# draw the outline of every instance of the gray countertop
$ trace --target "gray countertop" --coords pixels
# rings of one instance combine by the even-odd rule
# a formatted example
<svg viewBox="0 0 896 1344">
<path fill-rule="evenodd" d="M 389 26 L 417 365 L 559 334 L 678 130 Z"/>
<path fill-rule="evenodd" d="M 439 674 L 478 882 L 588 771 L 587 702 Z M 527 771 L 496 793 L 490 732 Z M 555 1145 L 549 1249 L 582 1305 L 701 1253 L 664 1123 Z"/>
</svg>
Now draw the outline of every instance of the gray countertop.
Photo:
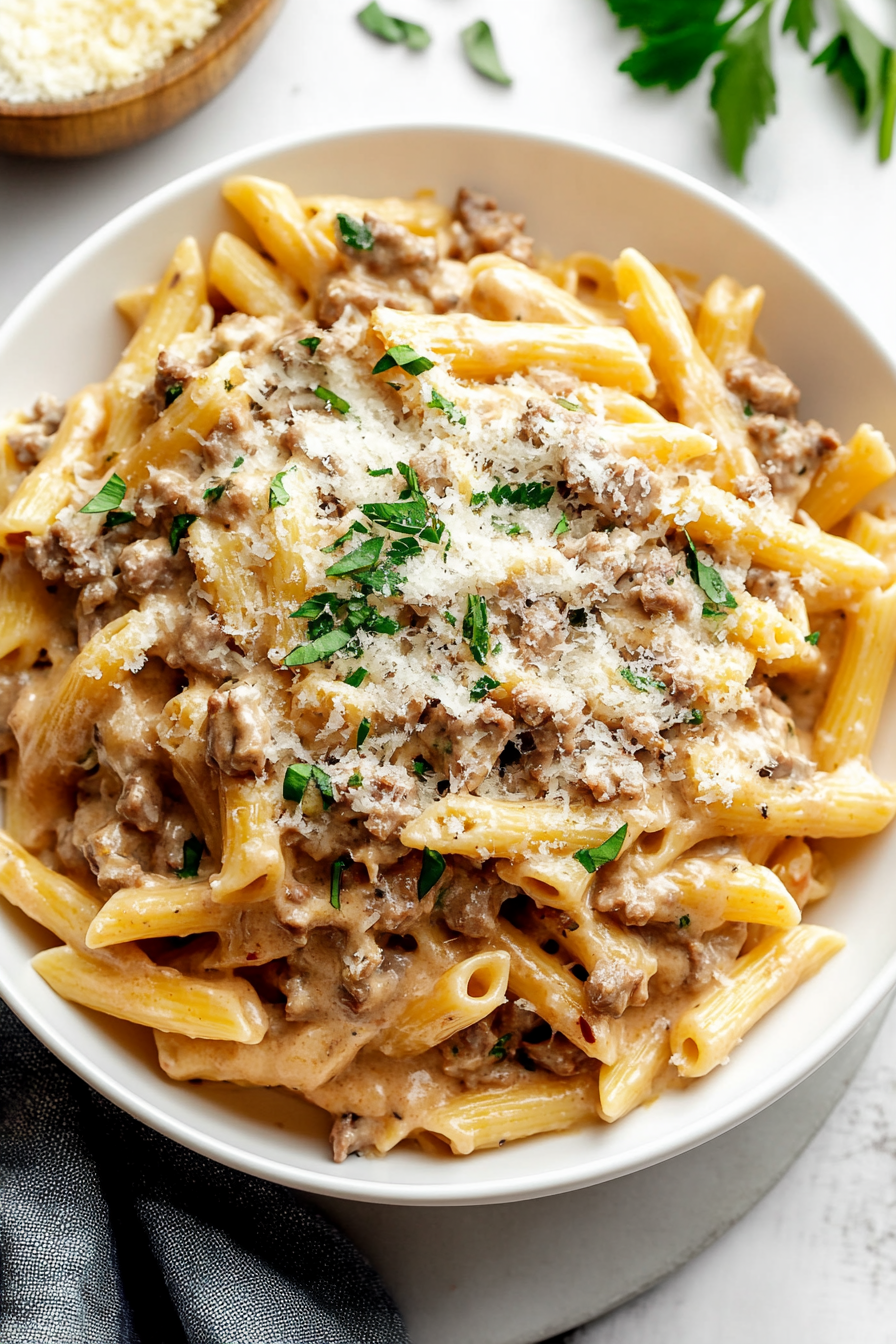
<svg viewBox="0 0 896 1344">
<path fill-rule="evenodd" d="M 886 169 L 876 165 L 873 138 L 859 133 L 849 105 L 788 39 L 776 45 L 779 115 L 765 130 L 749 161 L 749 183 L 738 182 L 719 162 L 704 80 L 676 97 L 638 91 L 614 69 L 633 43 L 616 30 L 603 0 L 403 0 L 383 6 L 429 26 L 437 40 L 424 55 L 380 44 L 359 30 L 352 17 L 362 0 L 288 0 L 283 14 L 255 57 L 224 93 L 182 125 L 147 145 L 102 159 L 70 163 L 0 160 L 0 318 L 82 238 L 127 205 L 186 171 L 243 146 L 293 132 L 346 129 L 374 123 L 475 123 L 605 139 L 675 165 L 735 197 L 781 234 L 827 279 L 892 352 L 896 353 L 896 159 Z M 896 1011 L 889 1020 L 846 1097 L 780 1185 L 722 1239 L 657 1288 L 573 1337 L 580 1344 L 661 1344 L 686 1338 L 689 1344 L 789 1344 L 792 1339 L 834 1344 L 859 1338 L 872 1344 L 896 1344 Z M 488 84 L 464 66 L 457 31 L 480 16 L 490 19 L 515 86 L 507 90 Z M 861 9 L 896 36 L 896 8 L 886 0 L 862 0 Z"/>
</svg>

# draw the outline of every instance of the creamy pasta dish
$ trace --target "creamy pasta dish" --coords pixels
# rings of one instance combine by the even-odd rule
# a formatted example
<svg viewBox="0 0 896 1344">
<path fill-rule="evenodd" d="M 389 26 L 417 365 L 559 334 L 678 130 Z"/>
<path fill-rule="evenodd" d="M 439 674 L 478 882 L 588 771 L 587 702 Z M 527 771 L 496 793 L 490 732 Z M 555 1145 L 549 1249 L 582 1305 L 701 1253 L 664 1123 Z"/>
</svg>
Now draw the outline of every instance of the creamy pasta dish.
<svg viewBox="0 0 896 1344">
<path fill-rule="evenodd" d="M 810 918 L 833 884 L 823 840 L 877 833 L 896 813 L 896 787 L 873 774 L 869 755 L 896 649 L 896 516 L 856 508 L 896 467 L 882 435 L 864 423 L 848 439 L 799 413 L 799 390 L 753 339 L 763 293 L 722 275 L 706 288 L 628 248 L 613 263 L 586 251 L 557 260 L 535 253 L 522 218 L 465 189 L 450 210 L 432 199 L 299 197 L 279 182 L 241 176 L 223 187 L 238 233 L 219 233 L 205 262 L 194 239 L 180 241 L 160 282 L 119 298 L 134 335 L 107 381 L 6 417 L 0 435 L 0 647 L 7 828 L 0 835 L 0 892 L 62 940 L 34 957 L 34 971 L 65 999 L 154 1029 L 160 1066 L 170 1078 L 290 1088 L 331 1115 L 333 1156 L 386 1152 L 404 1140 L 456 1155 L 588 1121 L 611 1123 L 660 1091 L 710 1073 L 768 1011 L 841 949 L 843 937 Z"/>
</svg>

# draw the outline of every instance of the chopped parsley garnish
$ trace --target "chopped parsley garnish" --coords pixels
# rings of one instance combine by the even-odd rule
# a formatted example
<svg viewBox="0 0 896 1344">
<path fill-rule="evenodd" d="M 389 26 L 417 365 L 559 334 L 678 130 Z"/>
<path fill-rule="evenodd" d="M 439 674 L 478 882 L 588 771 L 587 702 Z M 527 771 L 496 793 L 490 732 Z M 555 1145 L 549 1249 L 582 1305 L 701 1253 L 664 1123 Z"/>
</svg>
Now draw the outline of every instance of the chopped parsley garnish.
<svg viewBox="0 0 896 1344">
<path fill-rule="evenodd" d="M 691 725 L 701 725 L 704 721 L 704 712 L 698 708 L 693 708 L 690 712 L 686 722 Z"/>
<path fill-rule="evenodd" d="M 457 619 L 450 611 L 446 610 L 442 614 L 444 618 L 452 627 L 456 627 Z"/>
<path fill-rule="evenodd" d="M 111 510 L 106 514 L 105 526 L 110 528 L 126 524 L 132 521 L 136 518 L 136 514 L 129 511 Z"/>
<path fill-rule="evenodd" d="M 283 660 L 283 666 L 289 667 L 302 666 L 325 660 L 329 658 L 352 642 L 356 633 L 343 628 L 332 630 L 292 650 Z"/>
<path fill-rule="evenodd" d="M 599 846 L 581 849 L 575 853 L 574 857 L 589 873 L 593 873 L 607 863 L 615 860 L 621 851 L 627 834 L 627 823 L 623 823 L 618 830 Z"/>
<path fill-rule="evenodd" d="M 229 392 L 233 390 L 234 384 L 229 380 L 225 380 L 224 385 L 225 391 Z"/>
<path fill-rule="evenodd" d="M 293 615 L 313 620 L 333 618 L 323 616 L 327 608 L 344 618 L 340 628 L 317 631 L 309 624 L 309 642 L 294 649 L 284 659 L 283 665 L 287 667 L 302 666 L 326 660 L 355 641 L 358 630 L 362 629 L 388 635 L 395 634 L 400 627 L 396 621 L 380 614 L 377 608 L 368 604 L 365 597 L 346 599 L 330 592 L 308 599 Z"/>
<path fill-rule="evenodd" d="M 436 388 L 432 388 L 430 400 L 425 404 L 429 408 L 442 411 L 450 423 L 466 426 L 466 417 L 453 402 L 441 395 Z"/>
<path fill-rule="evenodd" d="M 363 784 L 363 778 L 359 772 L 354 771 L 347 781 L 347 786 L 351 788 L 361 787 Z"/>
<path fill-rule="evenodd" d="M 512 1033 L 509 1032 L 502 1035 L 488 1053 L 490 1057 L 493 1057 L 500 1061 L 505 1059 L 507 1052 L 506 1048 L 512 1037 Z"/>
<path fill-rule="evenodd" d="M 366 224 L 345 213 L 339 212 L 336 216 L 341 237 L 347 246 L 360 251 L 369 251 L 373 249 L 374 243 L 374 236 Z"/>
<path fill-rule="evenodd" d="M 205 848 L 203 840 L 192 834 L 183 844 L 182 868 L 174 871 L 180 879 L 195 879 L 198 875 L 200 862 Z"/>
<path fill-rule="evenodd" d="M 748 403 L 743 403 L 743 413 L 746 418 L 751 418 L 754 414 L 754 410 L 752 406 Z"/>
<path fill-rule="evenodd" d="M 681 929 L 686 928 L 690 925 L 691 921 L 689 914 L 685 914 L 680 917 L 678 923 L 678 927 Z"/>
<path fill-rule="evenodd" d="M 290 496 L 285 483 L 285 478 L 288 473 L 295 470 L 295 464 L 275 474 L 269 490 L 269 509 L 283 506 L 289 502 Z"/>
<path fill-rule="evenodd" d="M 285 773 L 283 785 L 283 796 L 286 801 L 302 802 L 309 783 L 313 780 L 321 795 L 324 809 L 328 810 L 334 800 L 332 780 L 328 773 L 316 765 L 303 763 L 289 766 Z"/>
<path fill-rule="evenodd" d="M 497 688 L 501 683 L 488 674 L 485 674 L 477 680 L 470 690 L 470 698 L 474 701 L 481 701 L 492 690 Z"/>
<path fill-rule="evenodd" d="M 520 508 L 535 509 L 547 505 L 555 492 L 555 486 L 541 482 L 525 482 L 514 485 L 496 482 L 489 492 L 479 492 L 472 494 L 470 502 L 473 508 L 481 507 L 489 498 L 496 506 L 506 505 Z"/>
<path fill-rule="evenodd" d="M 321 385 L 319 385 L 312 389 L 313 394 L 337 411 L 344 415 L 350 411 L 350 404 L 331 390 Z"/>
<path fill-rule="evenodd" d="M 629 667 L 623 667 L 620 672 L 621 677 L 632 687 L 637 691 L 646 693 L 653 689 L 664 693 L 668 688 L 663 683 L 645 674 L 635 672 Z"/>
<path fill-rule="evenodd" d="M 427 775 L 433 773 L 433 767 L 423 757 L 419 756 L 412 761 L 412 770 L 420 779 L 425 779 Z"/>
<path fill-rule="evenodd" d="M 561 516 L 553 530 L 553 535 L 559 536 L 564 534 L 570 530 L 570 524 L 564 512 Z"/>
<path fill-rule="evenodd" d="M 186 534 L 192 523 L 196 521 L 197 515 L 189 514 L 184 514 L 173 517 L 169 533 L 169 541 L 171 550 L 173 554 L 177 553 L 182 539 Z"/>
<path fill-rule="evenodd" d="M 370 537 L 359 546 L 349 552 L 325 570 L 326 577 L 336 577 L 371 568 L 378 563 L 385 541 L 384 537 Z"/>
<path fill-rule="evenodd" d="M 345 684 L 355 688 L 359 688 L 368 674 L 368 670 L 359 665 L 350 675 L 345 678 Z"/>
<path fill-rule="evenodd" d="M 184 389 L 182 383 L 174 383 L 166 389 L 164 400 L 164 405 L 166 409 L 179 397 L 182 395 Z"/>
<path fill-rule="evenodd" d="M 225 483 L 221 483 L 217 485 L 207 488 L 204 492 L 203 499 L 218 502 L 221 498 L 225 489 Z"/>
<path fill-rule="evenodd" d="M 367 474 L 372 477 L 379 477 L 393 474 L 393 470 L 391 467 L 377 469 L 367 468 Z"/>
<path fill-rule="evenodd" d="M 97 494 L 92 497 L 78 512 L 88 514 L 104 513 L 117 508 L 122 502 L 127 490 L 127 484 L 116 474 L 112 474 Z"/>
<path fill-rule="evenodd" d="M 508 87 L 513 81 L 504 70 L 499 58 L 490 26 L 485 20 L 476 20 L 461 32 L 462 44 L 469 63 L 479 74 L 492 81 Z"/>
<path fill-rule="evenodd" d="M 481 665 L 485 664 L 489 651 L 489 638 L 488 613 L 485 600 L 481 595 L 470 594 L 467 599 L 467 607 L 462 626 L 463 637 L 468 643 L 474 660 Z"/>
<path fill-rule="evenodd" d="M 425 356 L 421 356 L 410 345 L 402 344 L 389 348 L 372 369 L 372 376 L 400 366 L 409 375 L 416 376 L 433 368 L 435 363 Z"/>
<path fill-rule="evenodd" d="M 356 520 L 349 527 L 348 531 L 335 540 L 332 544 L 321 549 L 321 553 L 326 554 L 331 553 L 343 545 L 350 539 L 353 533 L 357 533 L 369 535 L 369 530 L 363 524 Z"/>
<path fill-rule="evenodd" d="M 321 342 L 322 338 L 315 336 L 312 336 L 300 339 L 299 344 L 306 347 L 312 355 L 314 354 Z"/>
<path fill-rule="evenodd" d="M 361 505 L 361 510 L 367 518 L 391 530 L 411 535 L 419 535 L 427 525 L 427 508 L 425 500 L 420 497 L 391 503 L 367 503 Z"/>
<path fill-rule="evenodd" d="M 446 868 L 446 860 L 441 854 L 425 846 L 423 851 L 420 875 L 419 874 L 417 889 L 418 900 L 422 900 L 441 878 Z"/>
<path fill-rule="evenodd" d="M 369 4 L 356 15 L 358 22 L 371 34 L 389 43 L 402 43 L 412 50 L 423 51 L 431 42 L 430 33 L 421 25 L 385 14 L 375 0 L 371 0 Z"/>
<path fill-rule="evenodd" d="M 710 609 L 704 604 L 703 617 L 712 617 L 726 615 L 725 609 L 732 610 L 737 608 L 738 604 L 715 566 L 704 564 L 699 558 L 697 550 L 686 528 L 684 532 L 687 548 L 685 557 L 688 570 L 693 580 L 709 600 Z"/>
<path fill-rule="evenodd" d="M 363 744 L 366 740 L 371 730 L 371 721 L 366 717 L 361 720 L 357 730 L 356 743 L 357 749 L 360 749 Z"/>
<path fill-rule="evenodd" d="M 518 523 L 505 523 L 496 516 L 492 516 L 490 521 L 495 529 L 511 537 L 522 535 L 526 536 L 530 535 L 527 529 Z"/>
<path fill-rule="evenodd" d="M 310 620 L 316 619 L 329 608 L 335 610 L 344 600 L 338 594 L 331 592 L 323 592 L 315 595 L 307 599 L 300 607 L 290 614 L 290 618 L 302 618 Z"/>
<path fill-rule="evenodd" d="M 812 631 L 812 632 L 804 637 L 805 642 L 813 646 L 817 646 L 820 638 L 820 630 Z"/>
<path fill-rule="evenodd" d="M 340 909 L 340 896 L 342 875 L 345 869 L 351 865 L 352 859 L 347 855 L 334 861 L 331 868 L 330 893 L 330 904 L 335 909 Z"/>
<path fill-rule="evenodd" d="M 568 410 L 575 412 L 581 412 L 585 409 L 580 405 L 576 403 L 559 396 L 558 395 L 555 399 L 561 406 Z"/>
</svg>

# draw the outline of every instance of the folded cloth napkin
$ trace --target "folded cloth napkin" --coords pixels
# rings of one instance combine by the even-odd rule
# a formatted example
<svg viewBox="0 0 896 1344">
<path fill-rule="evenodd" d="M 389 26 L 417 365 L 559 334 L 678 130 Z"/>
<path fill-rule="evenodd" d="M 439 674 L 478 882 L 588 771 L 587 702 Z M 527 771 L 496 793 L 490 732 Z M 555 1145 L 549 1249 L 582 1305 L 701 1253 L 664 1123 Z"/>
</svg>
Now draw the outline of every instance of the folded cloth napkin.
<svg viewBox="0 0 896 1344">
<path fill-rule="evenodd" d="M 164 1138 L 124 1114 L 71 1073 L 0 1002 L 0 1344 L 409 1344 L 403 1323 L 374 1270 L 339 1232 L 295 1193 L 217 1165 Z"/>
</svg>

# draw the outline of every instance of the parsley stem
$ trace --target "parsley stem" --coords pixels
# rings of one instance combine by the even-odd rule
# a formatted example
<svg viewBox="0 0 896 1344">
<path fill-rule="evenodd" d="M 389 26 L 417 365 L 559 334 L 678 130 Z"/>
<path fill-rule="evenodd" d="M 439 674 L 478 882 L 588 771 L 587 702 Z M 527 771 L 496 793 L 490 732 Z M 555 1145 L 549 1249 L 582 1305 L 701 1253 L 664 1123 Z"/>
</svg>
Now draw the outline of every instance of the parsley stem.
<svg viewBox="0 0 896 1344">
<path fill-rule="evenodd" d="M 883 74 L 883 106 L 879 140 L 879 160 L 882 164 L 889 159 L 892 151 L 894 130 L 894 122 L 896 122 L 896 54 L 892 49 L 888 49 L 885 56 Z"/>
</svg>

